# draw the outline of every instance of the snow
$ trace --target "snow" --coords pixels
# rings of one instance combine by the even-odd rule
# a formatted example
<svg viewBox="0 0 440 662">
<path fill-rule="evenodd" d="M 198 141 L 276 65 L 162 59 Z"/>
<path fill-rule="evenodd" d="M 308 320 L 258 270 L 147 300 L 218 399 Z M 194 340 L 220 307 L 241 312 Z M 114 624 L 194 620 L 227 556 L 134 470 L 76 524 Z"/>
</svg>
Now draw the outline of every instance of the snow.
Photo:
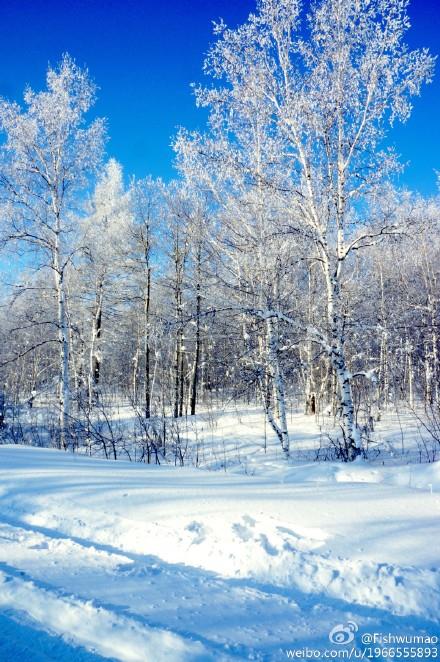
<svg viewBox="0 0 440 662">
<path fill-rule="evenodd" d="M 77 646 L 72 645 L 61 638 L 49 634 L 42 630 L 36 630 L 31 622 L 21 614 L 9 610 L 0 614 L 0 660 L 7 662 L 18 660 L 37 662 L 61 661 L 68 662 L 98 662 L 102 657 Z"/>
<path fill-rule="evenodd" d="M 146 659 L 154 659 L 156 650 L 160 650 L 164 658 L 171 661 L 185 659 L 202 659 L 203 647 L 186 641 L 181 637 L 165 630 L 151 628 L 144 624 L 140 625 L 133 620 L 114 615 L 103 607 L 96 607 L 93 602 L 66 597 L 40 587 L 32 581 L 17 578 L 0 571 L 0 582 L 1 588 L 0 605 L 26 611 L 36 622 L 43 622 L 54 632 L 61 634 L 74 631 L 73 639 L 88 647 L 92 647 L 103 656 L 115 657 L 126 662 L 142 662 Z"/>
<path fill-rule="evenodd" d="M 284 660 L 286 650 L 306 645 L 322 650 L 329 646 L 328 633 L 339 623 L 356 622 L 360 632 L 381 631 L 410 634 L 436 634 L 440 609 L 440 578 L 436 540 L 440 539 L 440 463 L 408 464 L 357 461 L 352 464 L 301 462 L 286 463 L 270 437 L 264 454 L 253 412 L 243 412 L 238 416 L 226 415 L 211 426 L 211 444 L 205 436 L 205 467 L 214 468 L 218 455 L 215 449 L 222 444 L 230 471 L 221 471 L 169 466 L 147 466 L 123 461 L 113 462 L 52 450 L 18 446 L 0 446 L 0 627 L 13 616 L 32 638 L 66 647 L 63 659 L 109 658 L 119 660 L 225 660 L 233 659 Z M 320 431 L 308 421 L 301 430 L 299 417 L 293 437 L 316 438 Z M 242 461 L 233 463 L 238 450 Z"/>
</svg>

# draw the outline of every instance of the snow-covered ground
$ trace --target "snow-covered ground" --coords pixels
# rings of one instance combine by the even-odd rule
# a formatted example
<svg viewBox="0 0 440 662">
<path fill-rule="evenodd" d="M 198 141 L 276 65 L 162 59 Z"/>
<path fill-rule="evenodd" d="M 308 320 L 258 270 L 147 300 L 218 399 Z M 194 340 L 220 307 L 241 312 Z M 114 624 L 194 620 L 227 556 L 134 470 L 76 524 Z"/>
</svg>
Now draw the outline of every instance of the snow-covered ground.
<svg viewBox="0 0 440 662">
<path fill-rule="evenodd" d="M 387 420 L 377 432 L 389 452 L 373 462 L 360 461 L 351 465 L 307 462 L 286 463 L 269 433 L 264 447 L 261 416 L 246 411 L 202 418 L 193 442 L 198 444 L 199 469 L 112 462 L 53 450 L 0 445 L 0 660 L 88 660 L 106 658 L 126 661 L 221 660 L 238 659 L 287 660 L 287 651 L 308 648 L 324 651 L 335 647 L 328 634 L 337 625 L 355 621 L 359 629 L 351 646 L 363 650 L 362 634 L 374 632 L 413 635 L 438 635 L 440 608 L 440 575 L 438 564 L 440 534 L 440 463 L 405 465 L 406 455 L 401 453 L 402 435 L 405 450 L 417 432 Z M 319 442 L 319 429 L 312 419 L 293 415 L 292 438 L 310 449 Z"/>
</svg>

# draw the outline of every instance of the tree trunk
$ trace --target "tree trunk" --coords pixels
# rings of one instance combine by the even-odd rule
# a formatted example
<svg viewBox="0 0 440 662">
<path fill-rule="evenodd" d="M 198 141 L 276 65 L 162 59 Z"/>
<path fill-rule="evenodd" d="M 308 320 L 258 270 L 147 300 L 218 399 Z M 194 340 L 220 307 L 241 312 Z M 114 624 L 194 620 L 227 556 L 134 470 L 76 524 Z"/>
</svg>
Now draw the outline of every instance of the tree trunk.
<svg viewBox="0 0 440 662">
<path fill-rule="evenodd" d="M 332 350 L 332 362 L 336 374 L 340 397 L 340 401 L 344 439 L 345 460 L 352 461 L 360 454 L 360 444 L 359 431 L 355 419 L 355 414 L 351 384 L 351 377 L 346 365 L 344 354 L 339 347 L 335 346 Z"/>
<path fill-rule="evenodd" d="M 70 423 L 70 394 L 69 371 L 69 327 L 67 318 L 65 282 L 64 278 L 65 274 L 64 269 L 61 265 L 60 246 L 60 223 L 58 216 L 57 223 L 57 231 L 55 237 L 55 243 L 53 253 L 53 266 L 55 277 L 55 284 L 57 299 L 58 337 L 60 346 L 59 363 L 59 423 L 60 445 L 62 449 L 68 449 L 68 434 Z"/>
<path fill-rule="evenodd" d="M 331 346 L 329 350 L 330 361 L 336 377 L 339 391 L 340 405 L 344 443 L 342 449 L 345 461 L 353 461 L 361 452 L 359 430 L 355 420 L 355 412 L 352 393 L 351 376 L 347 366 L 344 347 L 344 324 L 340 286 L 338 272 L 333 277 L 330 273 L 330 266 L 327 262 L 326 276 L 328 297 L 327 306 L 328 320 L 331 331 Z"/>
<path fill-rule="evenodd" d="M 151 268 L 147 265 L 147 279 L 145 296 L 144 321 L 145 331 L 144 329 L 145 339 L 144 349 L 145 357 L 145 416 L 148 420 L 151 416 L 151 381 L 150 350 L 150 311 L 151 289 Z"/>
<path fill-rule="evenodd" d="M 195 344 L 194 363 L 192 377 L 190 403 L 190 415 L 195 415 L 196 411 L 196 407 L 198 390 L 199 366 L 200 360 L 200 348 L 201 334 L 200 323 L 201 305 L 200 282 L 197 282 L 196 291 L 197 291 L 196 302 L 196 325 Z M 200 253 L 198 253 L 198 266 L 200 263 Z"/>
<path fill-rule="evenodd" d="M 384 287 L 382 265 L 379 266 L 380 272 L 381 302 L 381 324 L 382 330 L 380 336 L 380 357 L 379 361 L 378 398 L 378 408 L 380 412 L 384 408 L 386 411 L 389 395 L 389 376 L 388 353 L 388 335 L 386 313 Z"/>
<path fill-rule="evenodd" d="M 89 362 L 88 393 L 89 405 L 90 410 L 97 398 L 97 389 L 100 381 L 102 356 L 100 343 L 102 335 L 103 280 L 101 277 L 97 283 L 95 307 L 92 317 L 92 325 L 91 340 Z"/>
<path fill-rule="evenodd" d="M 178 328 L 176 336 L 175 349 L 174 376 L 174 418 L 179 418 L 180 391 L 181 369 L 181 355 L 182 339 L 181 341 L 182 329 Z"/>
<path fill-rule="evenodd" d="M 407 360 L 407 376 L 408 392 L 409 404 L 410 408 L 414 408 L 414 378 L 413 355 L 413 349 L 411 343 L 409 339 L 406 340 L 405 348 Z"/>
<path fill-rule="evenodd" d="M 266 323 L 267 343 L 267 352 L 269 369 L 272 379 L 275 405 L 277 416 L 276 418 L 268 405 L 266 409 L 269 421 L 280 441 L 283 451 L 288 455 L 290 450 L 286 411 L 285 392 L 284 378 L 280 364 L 279 357 L 279 346 L 277 322 L 269 318 Z"/>
</svg>

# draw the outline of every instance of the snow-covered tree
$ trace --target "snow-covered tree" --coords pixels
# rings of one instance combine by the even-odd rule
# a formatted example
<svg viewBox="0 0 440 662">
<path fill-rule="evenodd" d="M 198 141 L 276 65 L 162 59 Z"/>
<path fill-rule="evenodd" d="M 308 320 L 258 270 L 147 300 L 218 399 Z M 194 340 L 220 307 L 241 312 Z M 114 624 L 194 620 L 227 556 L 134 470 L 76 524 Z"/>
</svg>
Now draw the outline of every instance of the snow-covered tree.
<svg viewBox="0 0 440 662">
<path fill-rule="evenodd" d="M 121 165 L 113 159 L 110 159 L 99 176 L 91 201 L 91 213 L 81 223 L 82 236 L 81 241 L 85 256 L 82 268 L 85 296 L 91 299 L 89 353 L 87 372 L 87 386 L 89 406 L 97 396 L 103 358 L 103 318 L 106 299 L 114 301 L 117 291 L 117 285 L 124 271 L 124 254 L 130 226 L 130 194 L 125 190 Z"/>
<path fill-rule="evenodd" d="M 311 248 L 305 257 L 321 266 L 321 295 L 326 305 L 325 318 L 312 328 L 302 325 L 308 336 L 326 352 L 337 380 L 342 418 L 344 459 L 353 460 L 360 452 L 360 437 L 355 421 L 351 375 L 346 354 L 348 327 L 343 288 L 351 273 L 353 255 L 397 229 L 393 219 L 383 218 L 373 224 L 369 222 L 369 204 L 379 193 L 380 187 L 400 168 L 396 157 L 386 144 L 387 128 L 396 121 L 405 121 L 411 113 L 411 97 L 419 94 L 422 83 L 431 79 L 434 61 L 426 50 L 410 51 L 403 40 L 409 25 L 406 2 L 399 0 L 323 0 L 315 4 L 307 16 L 297 0 L 260 0 L 257 14 L 252 14 L 244 25 L 230 30 L 222 23 L 215 27 L 219 38 L 207 57 L 204 70 L 225 83 L 222 87 L 200 88 L 197 92 L 198 103 L 209 108 L 211 134 L 206 138 L 199 136 L 180 137 L 178 149 L 197 158 L 217 169 L 228 167 L 244 172 L 249 188 L 265 187 L 277 192 L 285 207 L 284 234 L 307 238 Z M 271 168 L 262 173 L 259 160 L 243 160 L 237 146 L 249 123 L 249 104 L 254 106 L 258 118 L 265 117 L 264 139 L 271 142 Z M 288 319 L 282 311 L 263 309 L 260 316 L 265 319 Z M 295 327 L 299 320 L 289 318 Z"/>
<path fill-rule="evenodd" d="M 28 88 L 24 96 L 24 108 L 3 99 L 0 104 L 0 127 L 5 139 L 1 149 L 0 183 L 2 188 L 2 235 L 5 240 L 25 243 L 41 257 L 40 265 L 53 273 L 56 313 L 54 322 L 60 354 L 59 373 L 60 445 L 67 448 L 70 418 L 69 331 L 66 273 L 73 256 L 73 225 L 72 212 L 85 185 L 101 159 L 105 132 L 103 121 L 98 119 L 87 126 L 85 116 L 95 100 L 95 88 L 86 70 L 82 69 L 66 54 L 56 68 L 49 67 L 47 74 L 47 88 L 38 93 Z"/>
</svg>

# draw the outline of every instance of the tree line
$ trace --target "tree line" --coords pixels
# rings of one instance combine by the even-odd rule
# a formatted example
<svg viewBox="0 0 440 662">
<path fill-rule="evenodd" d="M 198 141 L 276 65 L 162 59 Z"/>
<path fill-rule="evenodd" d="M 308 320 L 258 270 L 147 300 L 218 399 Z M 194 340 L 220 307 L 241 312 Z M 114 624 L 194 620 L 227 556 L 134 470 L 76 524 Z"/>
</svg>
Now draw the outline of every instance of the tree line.
<svg viewBox="0 0 440 662">
<path fill-rule="evenodd" d="M 0 106 L 1 149 L 0 166 L 2 255 L 14 267 L 3 272 L 0 364 L 5 398 L 17 408 L 44 396 L 55 415 L 51 439 L 60 448 L 74 447 L 91 436 L 97 411 L 111 419 L 109 395 L 130 402 L 155 450 L 165 443 L 158 421 L 196 414 L 200 406 L 243 400 L 259 403 L 286 456 L 291 453 L 287 410 L 290 403 L 299 401 L 309 415 L 326 412 L 334 417 L 337 431 L 332 443 L 332 456 L 350 462 L 363 452 L 373 421 L 395 402 L 405 401 L 413 410 L 422 403 L 432 420 L 439 421 L 439 201 L 396 187 L 396 178 L 402 167 L 388 136 L 394 123 L 406 121 L 423 84 L 432 80 L 434 59 L 426 49 L 411 51 L 404 42 L 409 25 L 406 3 L 399 0 L 320 0 L 307 14 L 297 0 L 259 0 L 256 13 L 235 30 L 219 22 L 204 67 L 211 83 L 195 88 L 196 103 L 209 111 L 206 132 L 180 131 L 174 140 L 176 178 L 173 182 L 125 177 L 121 163 L 105 157 L 106 122 L 87 119 L 97 91 L 87 71 L 66 54 L 57 67 L 48 69 L 46 90 L 25 92 L 23 106 L 2 99 Z"/>
</svg>

